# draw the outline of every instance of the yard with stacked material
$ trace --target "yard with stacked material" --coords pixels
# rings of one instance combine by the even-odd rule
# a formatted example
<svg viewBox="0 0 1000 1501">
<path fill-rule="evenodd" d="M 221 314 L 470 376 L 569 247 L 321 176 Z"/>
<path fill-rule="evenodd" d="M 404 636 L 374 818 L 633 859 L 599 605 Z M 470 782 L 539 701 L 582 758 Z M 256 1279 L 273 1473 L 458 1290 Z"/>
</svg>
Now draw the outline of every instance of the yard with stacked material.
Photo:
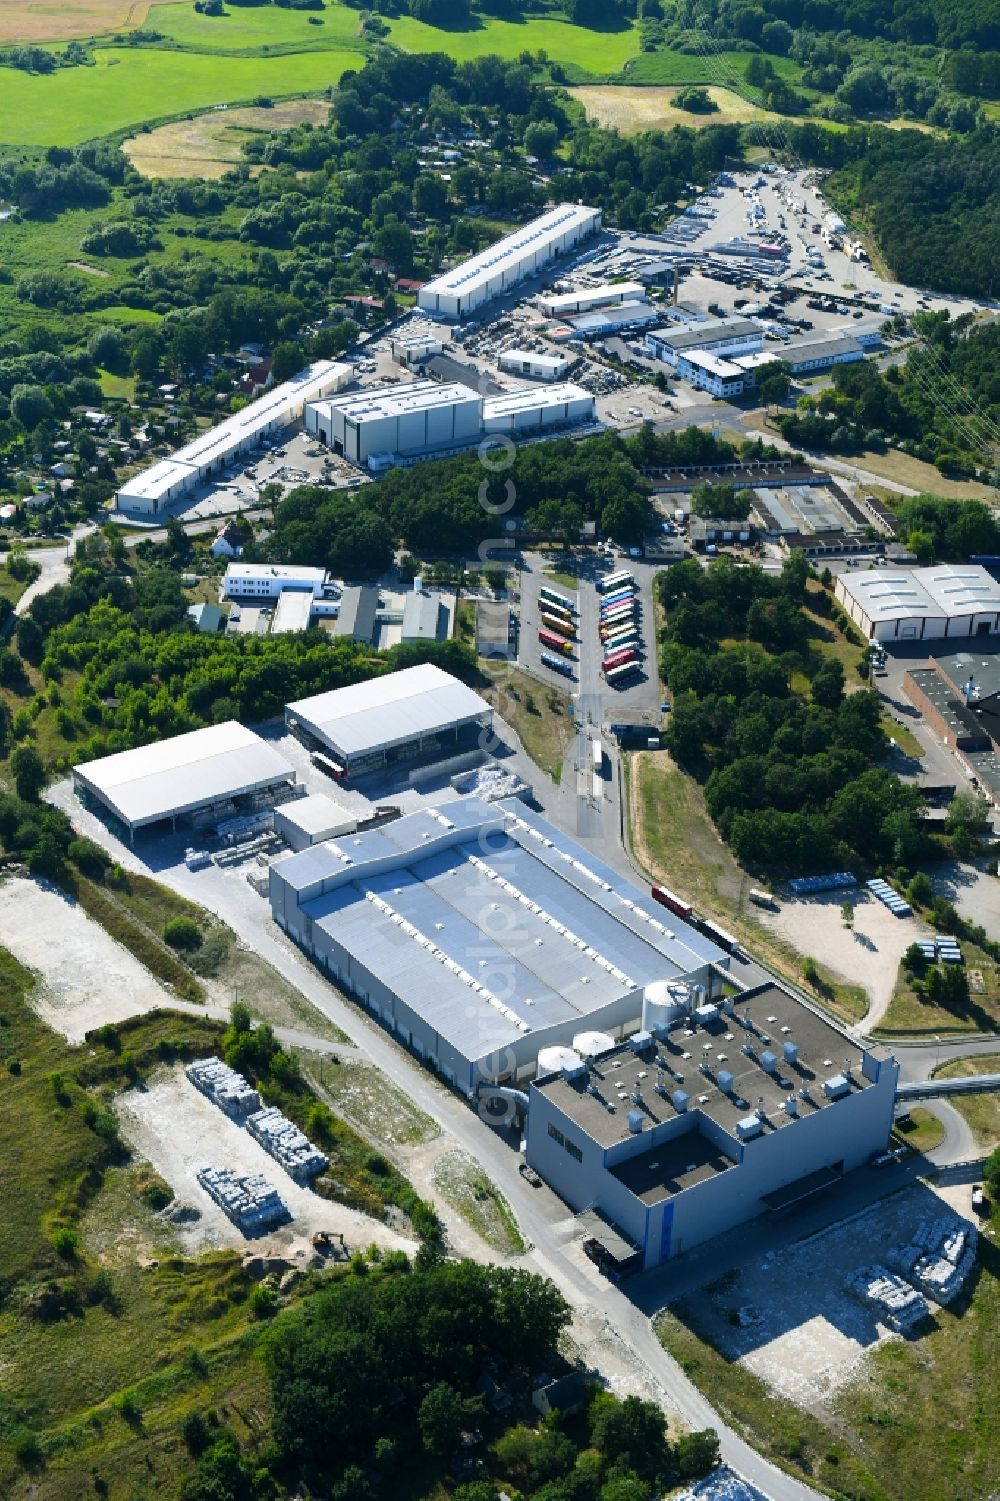
<svg viewBox="0 0 1000 1501">
<path fill-rule="evenodd" d="M 661 1341 L 713 1403 L 760 1450 L 813 1487 L 836 1497 L 868 1501 L 984 1501 L 1000 1483 L 1000 1453 L 995 1442 L 1000 1360 L 1000 1259 L 997 1248 L 1000 1211 L 981 1232 L 972 1284 L 949 1309 L 932 1305 L 932 1320 L 918 1335 L 906 1339 L 889 1333 L 845 1288 L 846 1277 L 864 1263 L 883 1263 L 895 1246 L 905 1243 L 922 1220 L 948 1213 L 955 1191 L 943 1189 L 940 1197 L 922 1184 L 891 1196 L 878 1206 L 777 1252 L 768 1250 L 671 1307 L 657 1322 Z M 963 1184 L 958 1212 L 968 1217 L 969 1185 Z"/>
</svg>

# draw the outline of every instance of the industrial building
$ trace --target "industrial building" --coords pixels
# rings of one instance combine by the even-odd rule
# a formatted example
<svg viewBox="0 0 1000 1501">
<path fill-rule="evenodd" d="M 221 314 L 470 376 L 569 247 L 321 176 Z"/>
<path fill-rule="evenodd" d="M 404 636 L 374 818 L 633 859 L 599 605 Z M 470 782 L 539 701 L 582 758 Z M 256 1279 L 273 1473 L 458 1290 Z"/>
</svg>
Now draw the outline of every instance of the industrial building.
<svg viewBox="0 0 1000 1501">
<path fill-rule="evenodd" d="M 566 318 L 565 323 L 575 336 L 587 340 L 610 337 L 621 331 L 638 329 L 662 321 L 662 312 L 645 301 L 628 301 L 610 307 L 595 309 Z"/>
<path fill-rule="evenodd" d="M 378 649 L 388 649 L 397 644 L 419 641 L 443 641 L 451 638 L 454 615 L 454 597 L 447 601 L 444 596 L 423 589 L 419 579 L 415 579 L 413 590 L 403 593 L 387 590 L 372 585 L 348 586 L 343 591 L 333 634 L 369 644 Z"/>
<path fill-rule="evenodd" d="M 534 1076 L 545 1050 L 599 1030 L 603 1046 L 638 1025 L 645 986 L 684 979 L 709 996 L 729 958 L 720 949 L 515 800 L 491 805 L 476 797 L 461 797 L 364 832 L 322 844 L 271 864 L 270 899 L 273 918 L 316 963 L 447 1081 L 469 1096 L 484 1082 Z"/>
<path fill-rule="evenodd" d="M 550 429 L 555 430 L 595 421 L 596 409 L 594 396 L 577 385 L 569 383 L 556 383 L 543 390 L 520 388 L 485 399 L 483 405 L 483 434 L 519 434 L 528 435 Z"/>
<path fill-rule="evenodd" d="M 839 334 L 827 338 L 798 343 L 791 343 L 776 351 L 765 351 L 738 357 L 733 361 L 751 378 L 758 369 L 776 360 L 780 360 L 787 365 L 794 376 L 824 372 L 839 364 L 856 362 L 864 359 L 865 351 L 858 339 L 849 335 Z"/>
<path fill-rule="evenodd" d="M 179 819 L 198 823 L 199 815 L 222 820 L 291 795 L 297 778 L 293 767 L 275 748 L 236 721 L 229 721 L 75 766 L 72 773 L 74 790 L 84 803 L 95 804 L 113 816 L 124 827 L 131 842 L 139 829 L 167 821 L 175 828 Z"/>
<path fill-rule="evenodd" d="M 289 801 L 274 811 L 274 831 L 295 852 L 357 831 L 357 819 L 326 794 L 314 794 Z"/>
<path fill-rule="evenodd" d="M 599 230 L 601 225 L 600 210 L 581 205 L 560 204 L 451 270 L 426 283 L 418 292 L 418 306 L 427 312 L 446 319 L 460 319 L 469 315 L 483 303 L 510 289 L 556 256 L 567 251 Z"/>
<path fill-rule="evenodd" d="M 305 404 L 342 388 L 353 375 L 352 366 L 327 360 L 318 361 L 215 426 L 196 436 L 191 442 L 125 483 L 117 492 L 116 507 L 133 515 L 157 515 L 167 510 L 170 504 L 221 474 L 234 460 L 260 445 L 265 438 L 282 431 L 303 417 Z"/>
<path fill-rule="evenodd" d="M 426 380 L 329 399 L 307 407 L 304 426 L 346 459 L 377 472 L 395 463 L 474 447 L 486 434 L 540 431 L 560 428 L 595 420 L 595 398 L 578 386 L 559 382 L 542 390 L 525 386 L 488 398 L 464 385 Z"/>
<path fill-rule="evenodd" d="M 730 317 L 708 319 L 695 323 L 687 323 L 645 334 L 644 345 L 647 354 L 676 366 L 683 355 L 712 354 L 729 359 L 761 350 L 765 332 L 762 326 L 751 319 L 734 316 Z"/>
<path fill-rule="evenodd" d="M 1000 585 L 983 566 L 940 564 L 918 569 L 875 569 L 838 575 L 834 594 L 866 638 L 882 641 L 906 641 L 1000 635 Z"/>
<path fill-rule="evenodd" d="M 390 344 L 392 357 L 398 364 L 408 367 L 421 365 L 429 359 L 443 352 L 445 339 L 440 333 L 420 332 L 411 331 L 393 337 Z"/>
<path fill-rule="evenodd" d="M 475 744 L 483 732 L 492 730 L 492 709 L 482 698 L 449 674 L 431 664 L 423 664 L 288 704 L 285 713 L 286 723 L 306 743 L 330 755 L 349 777 L 438 750 L 445 756 Z"/>
<path fill-rule="evenodd" d="M 528 350 L 515 348 L 500 353 L 497 364 L 501 370 L 519 375 L 525 378 L 546 381 L 557 381 L 568 369 L 570 361 L 563 356 L 542 354 Z"/>
<path fill-rule="evenodd" d="M 465 385 L 425 380 L 391 386 L 379 391 L 369 390 L 310 404 L 305 413 L 305 427 L 339 455 L 360 466 L 368 466 L 374 456 L 413 457 L 474 444 L 481 434 L 483 397 Z"/>
<path fill-rule="evenodd" d="M 865 1043 L 860 1046 L 826 1019 L 771 982 L 707 1005 L 695 992 L 678 1007 L 667 986 L 648 988 L 643 1004 L 642 1029 L 622 1044 L 599 1051 L 591 1046 L 554 1051 L 529 1088 L 526 1145 L 527 1162 L 581 1216 L 611 1263 L 625 1269 L 653 1267 L 753 1217 L 785 1209 L 828 1187 L 884 1149 L 891 1129 L 899 1069 L 895 1059 Z"/>
<path fill-rule="evenodd" d="M 563 294 L 542 294 L 537 299 L 538 305 L 545 314 L 555 318 L 562 319 L 599 308 L 609 308 L 625 302 L 640 302 L 646 300 L 647 291 L 643 282 L 606 283 L 593 287 L 581 287 Z"/>
</svg>

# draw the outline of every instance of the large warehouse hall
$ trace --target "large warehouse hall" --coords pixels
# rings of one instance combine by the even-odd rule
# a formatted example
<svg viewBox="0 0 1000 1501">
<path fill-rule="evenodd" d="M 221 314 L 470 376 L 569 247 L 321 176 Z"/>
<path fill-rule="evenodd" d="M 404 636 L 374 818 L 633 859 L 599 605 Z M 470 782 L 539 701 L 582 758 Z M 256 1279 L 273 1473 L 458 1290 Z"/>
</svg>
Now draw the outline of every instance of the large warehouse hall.
<svg viewBox="0 0 1000 1501">
<path fill-rule="evenodd" d="M 422 755 L 426 749 L 437 749 L 444 755 L 457 752 L 471 735 L 473 745 L 481 732 L 491 729 L 492 711 L 488 703 L 458 680 L 432 664 L 424 664 L 288 704 L 285 715 L 288 726 L 307 743 L 330 754 L 345 775 L 358 774 Z"/>
<path fill-rule="evenodd" d="M 234 720 L 73 767 L 73 788 L 85 801 L 93 800 L 124 826 L 131 841 L 139 829 L 168 821 L 176 827 L 177 820 L 205 814 L 224 818 L 255 807 L 259 801 L 273 802 L 295 786 L 295 770 L 279 751 Z"/>
</svg>

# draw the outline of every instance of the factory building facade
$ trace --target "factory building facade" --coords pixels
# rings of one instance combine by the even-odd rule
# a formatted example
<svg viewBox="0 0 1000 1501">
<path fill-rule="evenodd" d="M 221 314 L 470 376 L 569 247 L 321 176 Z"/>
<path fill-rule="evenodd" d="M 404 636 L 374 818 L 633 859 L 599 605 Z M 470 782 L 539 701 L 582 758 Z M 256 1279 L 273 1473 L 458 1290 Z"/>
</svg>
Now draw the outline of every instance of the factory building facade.
<svg viewBox="0 0 1000 1501">
<path fill-rule="evenodd" d="M 575 385 L 557 382 L 542 389 L 522 387 L 487 398 L 465 385 L 428 380 L 342 396 L 311 404 L 305 412 L 305 428 L 349 461 L 377 472 L 395 463 L 472 448 L 488 434 L 540 431 L 576 425 L 594 420 L 595 406 L 594 396 Z"/>
<path fill-rule="evenodd" d="M 599 230 L 601 226 L 600 210 L 581 205 L 560 204 L 451 270 L 424 284 L 418 294 L 418 306 L 438 318 L 457 320 L 467 317 L 483 303 L 513 287 L 558 255 L 564 253 Z"/>
<path fill-rule="evenodd" d="M 514 800 L 493 804 L 468 795 L 275 862 L 270 869 L 270 899 L 273 918 L 335 983 L 345 988 L 419 1057 L 465 1095 L 501 1079 L 515 1084 L 534 1075 L 546 1047 L 567 1045 L 598 1028 L 608 1044 L 639 1025 L 644 987 L 655 981 L 683 979 L 708 996 L 729 959 L 717 947 Z"/>
<path fill-rule="evenodd" d="M 838 575 L 834 594 L 867 639 L 891 642 L 1000 635 L 1000 585 L 983 566 L 942 564 L 916 569 L 879 569 Z"/>
<path fill-rule="evenodd" d="M 721 1001 L 666 1008 L 646 999 L 643 1030 L 602 1053 L 568 1050 L 530 1084 L 526 1142 L 527 1161 L 573 1209 L 586 1215 L 609 1260 L 623 1270 L 654 1267 L 747 1220 L 791 1207 L 832 1185 L 886 1147 L 892 1123 L 899 1066 L 892 1057 L 866 1045 L 859 1047 L 828 1021 L 770 982 Z"/>
</svg>

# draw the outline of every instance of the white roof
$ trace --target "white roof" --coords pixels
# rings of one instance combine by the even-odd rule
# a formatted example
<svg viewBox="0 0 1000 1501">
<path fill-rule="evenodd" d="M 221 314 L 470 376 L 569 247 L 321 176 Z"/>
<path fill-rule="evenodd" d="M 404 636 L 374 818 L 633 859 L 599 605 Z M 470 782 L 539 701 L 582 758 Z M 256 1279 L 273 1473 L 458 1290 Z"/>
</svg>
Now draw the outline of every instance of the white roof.
<svg viewBox="0 0 1000 1501">
<path fill-rule="evenodd" d="M 391 746 L 490 714 L 490 707 L 482 698 L 449 674 L 431 664 L 424 664 L 288 704 L 288 712 L 329 745 L 348 757 Z"/>
<path fill-rule="evenodd" d="M 313 596 L 308 590 L 294 589 L 283 589 L 279 594 L 270 632 L 276 634 L 308 630 L 313 604 Z"/>
<path fill-rule="evenodd" d="M 864 610 L 870 619 L 881 620 L 905 616 L 932 616 L 959 617 L 980 613 L 1000 613 L 1000 586 L 982 566 L 942 564 L 915 570 L 880 569 L 841 575 L 843 587 Z"/>
<path fill-rule="evenodd" d="M 138 499 L 158 499 L 167 494 L 179 483 L 186 484 L 196 478 L 196 470 L 191 464 L 180 461 L 176 456 L 161 460 L 124 483 L 120 488 L 119 493 L 128 497 Z"/>
<path fill-rule="evenodd" d="M 580 287 L 569 293 L 543 296 L 540 300 L 551 314 L 556 315 L 583 306 L 597 307 L 605 303 L 647 299 L 647 290 L 642 282 L 605 283 L 594 287 Z"/>
<path fill-rule="evenodd" d="M 229 721 L 73 767 L 76 778 L 99 795 L 125 823 L 135 827 L 202 807 L 295 776 L 292 766 L 276 749 L 236 721 Z"/>
<path fill-rule="evenodd" d="M 451 270 L 425 284 L 421 294 L 466 295 L 476 286 L 501 274 L 506 269 L 516 269 L 525 255 L 545 250 L 549 244 L 575 229 L 583 229 L 592 224 L 600 212 L 590 207 L 563 203 L 555 207 Z"/>
<path fill-rule="evenodd" d="M 569 362 L 564 356 L 553 356 L 539 353 L 519 348 L 513 348 L 502 353 L 499 357 L 499 364 L 510 362 L 527 363 L 541 368 L 558 372 L 566 368 Z"/>
<path fill-rule="evenodd" d="M 311 836 L 321 836 L 331 828 L 350 823 L 356 828 L 356 818 L 336 801 L 324 794 L 313 794 L 281 805 L 280 813 L 282 820 Z"/>
<path fill-rule="evenodd" d="M 271 563 L 258 563 L 235 561 L 227 564 L 224 581 L 234 578 L 249 579 L 272 578 L 299 582 L 310 585 L 317 583 L 322 584 L 326 578 L 325 569 L 303 565 L 287 565 Z"/>
<path fill-rule="evenodd" d="M 509 415 L 516 412 L 536 410 L 563 405 L 570 402 L 583 401 L 593 403 L 593 396 L 578 385 L 562 382 L 540 389 L 534 386 L 523 386 L 496 396 L 487 397 L 484 401 L 484 420 Z"/>
<path fill-rule="evenodd" d="M 441 383 L 429 380 L 403 382 L 378 390 L 366 390 L 336 397 L 311 404 L 326 416 L 335 411 L 343 413 L 346 419 L 355 422 L 404 416 L 414 412 L 466 404 L 480 403 L 482 398 L 469 387 L 459 383 Z"/>
</svg>

